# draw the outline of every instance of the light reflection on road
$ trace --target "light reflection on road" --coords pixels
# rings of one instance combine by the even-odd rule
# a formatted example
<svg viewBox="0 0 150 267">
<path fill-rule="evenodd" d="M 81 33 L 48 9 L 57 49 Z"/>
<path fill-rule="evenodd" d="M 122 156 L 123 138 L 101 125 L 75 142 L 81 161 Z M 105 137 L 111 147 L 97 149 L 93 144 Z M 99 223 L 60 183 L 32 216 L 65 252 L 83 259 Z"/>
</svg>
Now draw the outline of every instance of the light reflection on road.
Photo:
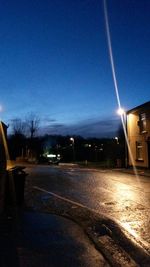
<svg viewBox="0 0 150 267">
<path fill-rule="evenodd" d="M 143 186 L 143 189 L 142 186 L 136 187 L 126 184 L 122 182 L 116 182 L 113 188 L 114 201 L 105 203 L 105 211 L 111 216 L 119 221 L 123 227 L 138 239 L 143 241 L 142 242 L 146 245 L 145 246 L 149 247 L 150 240 L 149 231 L 150 233 L 149 218 L 149 201 L 145 201 L 147 194 L 146 195 L 144 191 L 145 191 Z M 146 241 L 143 240 L 145 239 Z"/>
<path fill-rule="evenodd" d="M 137 203 L 139 202 L 140 203 L 139 199 L 139 195 L 141 190 L 135 190 L 135 187 L 133 191 L 133 187 L 130 186 L 122 183 L 117 183 L 115 186 L 116 190 L 115 191 L 116 201 L 120 202 L 121 200 L 121 202 L 126 201 L 133 201 Z"/>
<path fill-rule="evenodd" d="M 150 208 L 150 179 L 145 177 L 140 178 L 140 184 L 135 181 L 135 176 L 107 170 L 103 172 L 83 169 L 55 168 L 40 167 L 39 169 L 33 171 L 33 168 L 31 171 L 35 181 L 32 181 L 32 185 L 39 186 L 47 190 L 69 199 L 80 203 L 103 214 L 111 216 L 114 219 L 118 221 L 131 233 L 138 238 L 150 243 L 150 220 L 149 216 Z"/>
</svg>

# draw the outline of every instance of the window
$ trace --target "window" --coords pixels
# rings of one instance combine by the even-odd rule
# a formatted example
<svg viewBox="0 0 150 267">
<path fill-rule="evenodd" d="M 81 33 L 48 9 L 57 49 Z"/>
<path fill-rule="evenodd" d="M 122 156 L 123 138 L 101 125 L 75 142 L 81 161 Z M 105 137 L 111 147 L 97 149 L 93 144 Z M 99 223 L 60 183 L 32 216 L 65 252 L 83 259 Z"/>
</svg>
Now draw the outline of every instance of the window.
<svg viewBox="0 0 150 267">
<path fill-rule="evenodd" d="M 139 160 L 143 160 L 143 149 L 142 142 L 136 142 L 136 159 Z"/>
<path fill-rule="evenodd" d="M 146 114 L 145 113 L 141 113 L 140 115 L 139 113 L 139 125 L 140 133 L 142 133 L 146 132 Z"/>
</svg>

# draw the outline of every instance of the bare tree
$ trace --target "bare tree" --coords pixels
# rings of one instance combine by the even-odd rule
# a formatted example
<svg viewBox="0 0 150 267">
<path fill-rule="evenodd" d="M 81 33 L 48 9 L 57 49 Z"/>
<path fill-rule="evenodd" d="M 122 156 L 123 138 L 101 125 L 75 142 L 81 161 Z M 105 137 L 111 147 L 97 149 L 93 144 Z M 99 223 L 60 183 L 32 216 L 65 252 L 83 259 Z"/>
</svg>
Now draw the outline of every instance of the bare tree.
<svg viewBox="0 0 150 267">
<path fill-rule="evenodd" d="M 26 140 L 25 134 L 26 126 L 24 121 L 23 121 L 19 118 L 14 118 L 16 119 L 12 119 L 11 122 L 12 133 L 9 137 L 9 144 L 10 154 L 11 158 L 15 159 L 17 157 L 23 156 L 25 154 Z"/>
<path fill-rule="evenodd" d="M 16 135 L 24 135 L 26 126 L 25 127 L 25 122 L 23 121 L 19 118 L 14 118 L 16 119 L 11 120 L 11 125 L 13 134 Z"/>
<path fill-rule="evenodd" d="M 33 139 L 35 136 L 39 128 L 39 126 L 40 120 L 38 116 L 33 113 L 30 113 L 26 120 L 26 126 L 27 132 L 31 139 Z"/>
</svg>

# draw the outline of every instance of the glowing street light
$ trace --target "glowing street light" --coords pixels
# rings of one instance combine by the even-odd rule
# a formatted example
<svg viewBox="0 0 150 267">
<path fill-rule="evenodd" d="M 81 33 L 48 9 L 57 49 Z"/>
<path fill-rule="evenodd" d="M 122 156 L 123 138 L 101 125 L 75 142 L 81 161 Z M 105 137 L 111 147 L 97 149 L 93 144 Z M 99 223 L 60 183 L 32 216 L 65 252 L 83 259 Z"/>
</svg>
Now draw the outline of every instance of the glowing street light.
<svg viewBox="0 0 150 267">
<path fill-rule="evenodd" d="M 125 109 L 124 109 L 121 107 L 119 107 L 117 111 L 117 113 L 121 118 L 122 123 L 123 125 L 124 133 L 127 131 L 126 126 L 127 126 L 126 123 L 127 125 L 126 120 L 126 113 Z"/>
<path fill-rule="evenodd" d="M 125 141 L 125 167 L 127 167 L 128 163 L 128 155 L 127 146 L 128 142 L 127 131 L 127 120 L 126 113 L 124 109 L 120 107 L 117 111 L 118 115 L 120 115 L 122 123 L 124 133 Z"/>
<path fill-rule="evenodd" d="M 119 143 L 119 139 L 116 135 L 115 139 L 117 143 L 118 145 Z"/>
<path fill-rule="evenodd" d="M 70 137 L 70 141 L 72 141 L 72 145 L 73 157 L 73 161 L 75 161 L 75 155 L 74 142 L 74 138 L 72 137 Z"/>
<path fill-rule="evenodd" d="M 72 141 L 73 145 L 74 143 L 74 138 L 72 137 L 71 136 L 70 141 Z"/>
<path fill-rule="evenodd" d="M 125 110 L 124 109 L 120 107 L 117 111 L 118 115 L 123 116 L 125 114 Z"/>
</svg>

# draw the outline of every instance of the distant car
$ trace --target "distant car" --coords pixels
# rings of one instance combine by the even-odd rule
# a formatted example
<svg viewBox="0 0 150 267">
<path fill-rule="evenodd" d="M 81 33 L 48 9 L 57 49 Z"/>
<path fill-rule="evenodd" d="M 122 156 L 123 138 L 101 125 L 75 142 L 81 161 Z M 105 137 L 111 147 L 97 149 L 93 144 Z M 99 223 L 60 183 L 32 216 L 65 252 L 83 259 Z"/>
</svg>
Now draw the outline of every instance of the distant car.
<svg viewBox="0 0 150 267">
<path fill-rule="evenodd" d="M 49 153 L 51 154 L 47 154 L 48 164 L 53 164 L 51 165 L 55 164 L 53 165 L 58 165 L 60 161 L 60 154 L 55 154 Z"/>
<path fill-rule="evenodd" d="M 48 164 L 53 165 L 58 165 L 60 161 L 57 159 L 53 160 L 55 159 L 49 159 L 48 162 Z"/>
</svg>

